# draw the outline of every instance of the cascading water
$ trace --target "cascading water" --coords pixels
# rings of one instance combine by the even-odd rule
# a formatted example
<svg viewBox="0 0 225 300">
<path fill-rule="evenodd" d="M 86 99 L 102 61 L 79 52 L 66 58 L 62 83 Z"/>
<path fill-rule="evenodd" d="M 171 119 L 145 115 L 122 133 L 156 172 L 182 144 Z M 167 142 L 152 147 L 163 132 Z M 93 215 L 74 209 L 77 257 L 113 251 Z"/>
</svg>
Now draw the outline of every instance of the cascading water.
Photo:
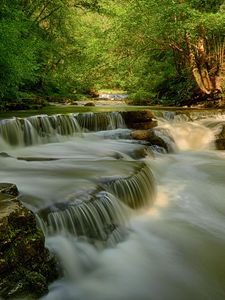
<svg viewBox="0 0 225 300">
<path fill-rule="evenodd" d="M 116 112 L 112 112 L 110 113 L 88 113 L 82 114 L 54 115 L 50 116 L 46 115 L 41 115 L 24 118 L 15 118 L 3 120 L 0 120 L 0 138 L 10 145 L 15 146 L 19 146 L 39 144 L 61 141 L 63 136 L 73 136 L 77 133 L 81 133 L 83 131 L 90 131 L 111 130 L 119 128 L 127 128 L 120 113 Z"/>
<path fill-rule="evenodd" d="M 154 129 L 155 133 L 169 144 L 170 154 L 163 153 L 151 146 L 154 152 L 154 158 L 145 151 L 146 157 L 136 159 L 134 153 L 148 147 L 131 140 L 119 114 L 95 116 L 91 114 L 62 116 L 42 116 L 23 119 L 4 120 L 0 122 L 0 149 L 6 153 L 0 155 L 0 181 L 16 183 L 21 193 L 24 204 L 36 213 L 38 222 L 45 233 L 48 247 L 57 255 L 63 276 L 51 285 L 49 294 L 43 297 L 44 300 L 84 300 L 88 299 L 99 300 L 150 300 L 221 300 L 225 299 L 225 225 L 224 221 L 225 211 L 225 152 L 215 150 L 214 138 L 225 121 L 224 113 L 211 116 L 196 114 L 180 114 L 171 112 L 158 116 L 159 126 Z"/>
</svg>

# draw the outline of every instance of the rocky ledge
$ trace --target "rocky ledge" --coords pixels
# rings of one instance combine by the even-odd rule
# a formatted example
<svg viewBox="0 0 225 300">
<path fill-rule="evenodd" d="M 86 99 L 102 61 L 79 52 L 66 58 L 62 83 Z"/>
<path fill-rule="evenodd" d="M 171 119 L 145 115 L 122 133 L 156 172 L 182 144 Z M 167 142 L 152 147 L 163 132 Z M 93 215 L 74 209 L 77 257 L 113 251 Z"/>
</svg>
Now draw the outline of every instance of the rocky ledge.
<svg viewBox="0 0 225 300">
<path fill-rule="evenodd" d="M 129 111 L 121 112 L 121 114 L 128 128 L 144 130 L 153 128 L 157 126 L 157 122 L 153 113 L 149 110 L 141 110 L 139 111 Z"/>
<path fill-rule="evenodd" d="M 0 183 L 0 297 L 7 298 L 28 297 L 35 299 L 43 295 L 48 292 L 48 284 L 57 277 L 56 265 L 54 259 L 45 247 L 45 242 L 43 234 L 41 230 L 37 228 L 34 214 L 31 211 L 24 207 L 18 199 L 18 192 L 17 188 L 14 184 L 4 183 Z"/>
</svg>

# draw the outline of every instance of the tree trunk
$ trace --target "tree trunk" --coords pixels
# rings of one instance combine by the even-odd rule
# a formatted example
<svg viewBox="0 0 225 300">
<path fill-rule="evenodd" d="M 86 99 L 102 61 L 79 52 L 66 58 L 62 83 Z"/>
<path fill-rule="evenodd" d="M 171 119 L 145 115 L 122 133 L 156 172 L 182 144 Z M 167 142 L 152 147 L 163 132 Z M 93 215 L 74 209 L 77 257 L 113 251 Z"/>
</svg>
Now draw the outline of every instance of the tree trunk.
<svg viewBox="0 0 225 300">
<path fill-rule="evenodd" d="M 191 43 L 191 39 L 189 33 L 186 33 L 186 41 L 188 49 L 190 62 L 190 66 L 192 71 L 193 76 L 197 84 L 201 91 L 205 94 L 211 94 L 213 86 L 209 76 L 208 71 L 204 66 L 205 60 L 205 52 L 203 42 L 202 40 L 199 40 L 199 44 L 197 48 L 199 51 L 200 57 L 199 62 L 197 62 L 193 47 Z"/>
</svg>

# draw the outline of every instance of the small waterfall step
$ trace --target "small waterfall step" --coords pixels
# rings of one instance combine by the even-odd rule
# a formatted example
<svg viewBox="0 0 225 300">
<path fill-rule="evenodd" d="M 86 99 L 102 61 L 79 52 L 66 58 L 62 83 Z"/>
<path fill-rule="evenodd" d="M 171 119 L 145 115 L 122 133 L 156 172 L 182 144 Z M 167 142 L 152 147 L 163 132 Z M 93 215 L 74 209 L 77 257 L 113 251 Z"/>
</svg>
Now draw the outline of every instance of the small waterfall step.
<svg viewBox="0 0 225 300">
<path fill-rule="evenodd" d="M 89 190 L 82 194 L 76 193 L 70 197 L 67 201 L 54 204 L 38 211 L 36 214 L 38 222 L 40 226 L 46 235 L 57 233 L 62 233 L 66 234 L 70 233 L 76 236 L 84 236 L 89 239 L 105 241 L 112 240 L 112 234 L 116 234 L 113 239 L 118 242 L 121 240 L 124 235 L 127 220 L 129 219 L 129 213 L 130 209 L 138 209 L 143 208 L 152 204 L 155 198 L 156 191 L 154 179 L 151 171 L 148 165 L 141 163 L 134 169 L 133 174 L 128 177 L 113 178 L 104 178 L 95 190 Z M 117 233 L 122 232 L 122 236 Z"/>
<path fill-rule="evenodd" d="M 93 131 L 108 130 L 120 128 L 126 128 L 124 120 L 119 112 L 111 112 L 107 113 L 102 113 L 64 114 L 66 115 L 60 114 L 50 116 L 46 115 L 40 115 L 23 118 L 15 118 L 0 120 L 0 138 L 7 144 L 13 146 L 26 146 L 60 141 L 60 137 L 65 136 L 72 136 L 75 134 L 81 133 L 85 131 Z"/>
</svg>

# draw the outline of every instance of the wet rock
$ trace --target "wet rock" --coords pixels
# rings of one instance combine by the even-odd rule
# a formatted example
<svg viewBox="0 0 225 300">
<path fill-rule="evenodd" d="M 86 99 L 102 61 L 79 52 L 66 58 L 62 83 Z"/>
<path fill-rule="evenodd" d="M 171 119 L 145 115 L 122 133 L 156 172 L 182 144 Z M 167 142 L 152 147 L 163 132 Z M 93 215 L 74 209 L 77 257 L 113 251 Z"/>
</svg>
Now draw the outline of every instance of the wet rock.
<svg viewBox="0 0 225 300">
<path fill-rule="evenodd" d="M 225 124 L 223 124 L 221 130 L 216 136 L 215 144 L 218 151 L 219 150 L 225 150 Z"/>
<path fill-rule="evenodd" d="M 20 195 L 19 194 L 17 187 L 15 184 L 7 183 L 0 183 L 0 193 L 2 194 L 6 194 L 16 196 Z"/>
<path fill-rule="evenodd" d="M 153 134 L 152 131 L 148 130 L 135 130 L 131 132 L 131 137 L 136 140 L 146 140 L 146 141 L 150 139 L 151 138 Z"/>
<path fill-rule="evenodd" d="M 57 277 L 57 273 L 54 260 L 50 255 L 49 251 L 45 247 L 45 242 L 43 234 L 41 230 L 37 228 L 34 214 L 23 206 L 18 199 L 18 192 L 17 188 L 14 184 L 0 183 L 0 296 L 7 298 L 30 296 L 36 298 L 41 296 L 48 292 L 48 283 Z"/>
<path fill-rule="evenodd" d="M 155 120 L 154 120 L 147 122 L 134 123 L 130 126 L 133 126 L 130 128 L 137 129 L 142 129 L 144 130 L 153 128 L 157 126 L 158 124 L 159 123 Z"/>
<path fill-rule="evenodd" d="M 0 155 L 0 157 L 13 157 L 8 154 L 9 153 L 3 152 L 1 152 Z"/>
<path fill-rule="evenodd" d="M 61 158 L 57 158 L 43 157 L 17 157 L 17 160 L 22 160 L 30 162 L 38 161 L 36 162 L 41 161 L 53 161 L 58 160 Z"/>
<path fill-rule="evenodd" d="M 148 156 L 150 157 L 154 157 L 154 154 L 152 150 L 147 146 L 144 147 L 136 150 L 131 154 L 131 157 L 135 159 L 135 160 L 144 158 L 144 157 Z"/>
<path fill-rule="evenodd" d="M 130 122 L 137 122 L 135 123 L 150 121 L 154 118 L 155 118 L 154 114 L 149 110 L 142 110 L 138 111 L 130 111 L 122 112 L 123 118 L 124 116 L 125 121 Z"/>
<path fill-rule="evenodd" d="M 84 106 L 88 106 L 93 107 L 95 106 L 95 103 L 93 102 L 88 102 L 84 104 Z"/>
<path fill-rule="evenodd" d="M 157 126 L 157 121 L 153 118 L 155 118 L 154 114 L 149 110 L 143 110 L 141 111 L 131 111 L 121 112 L 122 115 L 126 125 L 127 125 L 128 128 L 137 129 L 149 129 Z"/>
<path fill-rule="evenodd" d="M 166 152 L 171 152 L 172 150 L 169 143 L 167 143 L 164 139 L 160 137 L 151 129 L 148 130 L 135 130 L 131 132 L 131 137 L 136 140 L 145 141 L 143 140 L 148 141 L 149 145 L 154 146 L 158 146 L 166 150 Z"/>
</svg>

